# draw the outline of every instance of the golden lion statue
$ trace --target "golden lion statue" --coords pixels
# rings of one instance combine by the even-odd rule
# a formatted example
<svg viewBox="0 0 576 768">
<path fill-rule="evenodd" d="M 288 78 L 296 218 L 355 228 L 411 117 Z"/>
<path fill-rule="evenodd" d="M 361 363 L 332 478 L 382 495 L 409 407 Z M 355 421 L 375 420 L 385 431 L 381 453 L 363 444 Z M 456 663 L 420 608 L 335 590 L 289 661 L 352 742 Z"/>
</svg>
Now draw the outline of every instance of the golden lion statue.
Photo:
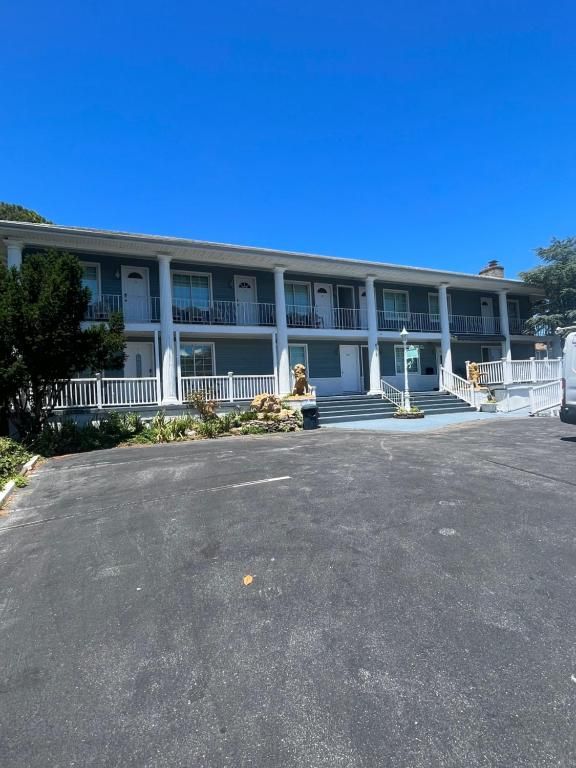
<svg viewBox="0 0 576 768">
<path fill-rule="evenodd" d="M 481 373 L 478 364 L 474 362 L 470 362 L 468 366 L 468 379 L 473 385 L 475 389 L 481 389 Z"/>
<path fill-rule="evenodd" d="M 306 374 L 306 367 L 302 364 L 296 364 L 293 369 L 294 379 L 295 377 L 294 386 L 291 395 L 302 396 L 309 394 L 310 390 Z"/>
</svg>

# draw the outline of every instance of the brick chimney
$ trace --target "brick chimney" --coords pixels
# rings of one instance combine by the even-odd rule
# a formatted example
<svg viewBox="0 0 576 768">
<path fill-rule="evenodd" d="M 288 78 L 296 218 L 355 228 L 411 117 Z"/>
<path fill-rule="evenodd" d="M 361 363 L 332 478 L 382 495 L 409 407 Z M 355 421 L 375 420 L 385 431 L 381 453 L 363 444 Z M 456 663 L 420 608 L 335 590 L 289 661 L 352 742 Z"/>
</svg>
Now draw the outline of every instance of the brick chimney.
<svg viewBox="0 0 576 768">
<path fill-rule="evenodd" d="M 485 267 L 480 270 L 479 274 L 483 276 L 489 277 L 500 278 L 504 278 L 504 267 L 496 260 L 491 260 Z"/>
</svg>

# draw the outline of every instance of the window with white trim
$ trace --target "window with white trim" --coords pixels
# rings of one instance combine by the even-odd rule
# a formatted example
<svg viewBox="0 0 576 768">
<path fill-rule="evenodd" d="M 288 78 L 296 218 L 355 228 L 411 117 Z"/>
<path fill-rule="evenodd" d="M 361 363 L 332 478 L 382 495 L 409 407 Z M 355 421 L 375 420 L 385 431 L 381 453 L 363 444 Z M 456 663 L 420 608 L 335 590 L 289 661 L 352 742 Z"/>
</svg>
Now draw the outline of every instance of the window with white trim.
<svg viewBox="0 0 576 768">
<path fill-rule="evenodd" d="M 514 320 L 520 319 L 520 311 L 519 300 L 515 299 L 507 299 L 507 306 L 509 319 L 516 319 Z"/>
<path fill-rule="evenodd" d="M 407 368 L 409 374 L 420 374 L 420 347 L 417 345 L 407 345 L 406 353 L 407 359 Z M 396 375 L 404 375 L 404 345 L 394 345 L 395 359 L 395 365 Z"/>
<path fill-rule="evenodd" d="M 211 297 L 210 276 L 206 275 L 179 273 L 175 272 L 172 276 L 172 296 L 181 308 L 190 307 L 196 307 L 207 309 L 210 307 Z"/>
<path fill-rule="evenodd" d="M 289 364 L 291 372 L 295 365 L 302 364 L 308 369 L 308 352 L 306 344 L 289 344 Z"/>
<path fill-rule="evenodd" d="M 100 294 L 100 279 L 99 264 L 81 263 L 82 271 L 82 275 L 81 282 L 83 287 L 89 289 L 91 294 L 91 299 L 96 299 Z"/>
<path fill-rule="evenodd" d="M 213 343 L 201 342 L 195 343 L 181 342 L 180 349 L 180 360 L 182 376 L 210 376 L 214 375 L 214 347 Z"/>
<path fill-rule="evenodd" d="M 439 297 L 439 293 L 429 293 L 428 296 L 429 314 L 435 316 L 440 316 Z M 448 313 L 452 316 L 452 298 L 450 294 L 447 294 Z"/>
<path fill-rule="evenodd" d="M 383 300 L 384 312 L 392 314 L 405 314 L 409 312 L 408 292 L 402 291 L 392 291 L 384 290 L 383 295 L 384 302 Z"/>
<path fill-rule="evenodd" d="M 310 284 L 293 282 L 285 282 L 284 288 L 285 292 L 285 300 L 287 305 L 291 307 L 296 307 L 300 309 L 308 310 L 311 308 L 310 291 Z"/>
</svg>

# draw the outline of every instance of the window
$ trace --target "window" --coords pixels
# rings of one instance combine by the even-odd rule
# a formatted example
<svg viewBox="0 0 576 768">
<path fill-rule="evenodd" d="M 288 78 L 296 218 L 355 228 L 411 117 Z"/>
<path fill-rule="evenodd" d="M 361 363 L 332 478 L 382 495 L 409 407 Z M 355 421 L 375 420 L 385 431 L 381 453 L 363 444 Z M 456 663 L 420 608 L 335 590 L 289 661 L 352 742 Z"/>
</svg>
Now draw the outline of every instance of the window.
<svg viewBox="0 0 576 768">
<path fill-rule="evenodd" d="M 409 374 L 420 374 L 420 347 L 416 345 L 407 345 L 407 366 Z M 395 345 L 394 349 L 395 353 L 395 363 L 396 375 L 404 375 L 404 349 L 403 345 Z"/>
<path fill-rule="evenodd" d="M 94 264 L 82 263 L 81 265 L 83 274 L 81 280 L 82 286 L 90 290 L 92 299 L 96 299 L 100 294 L 100 283 L 99 264 Z"/>
<path fill-rule="evenodd" d="M 297 308 L 305 310 L 309 310 L 311 306 L 310 295 L 310 287 L 308 283 L 285 282 L 285 296 L 286 304 L 290 307 Z"/>
<path fill-rule="evenodd" d="M 516 320 L 520 319 L 520 314 L 519 301 L 516 299 L 508 299 L 507 304 L 509 319 L 513 319 Z"/>
<path fill-rule="evenodd" d="M 188 273 L 174 273 L 172 280 L 172 294 L 177 303 L 180 308 L 197 307 L 206 309 L 210 308 L 211 298 L 210 276 Z"/>
<path fill-rule="evenodd" d="M 338 285 L 337 288 L 338 308 L 353 309 L 355 305 L 354 296 L 354 289 L 350 286 L 346 286 Z"/>
<path fill-rule="evenodd" d="M 439 316 L 440 312 L 439 303 L 439 293 L 428 293 L 429 314 L 435 316 Z M 447 296 L 448 311 L 449 315 L 452 315 L 452 298 L 449 293 Z"/>
<path fill-rule="evenodd" d="M 180 359 L 182 376 L 209 376 L 214 375 L 214 345 L 211 343 L 189 343 L 183 342 L 180 347 Z"/>
<path fill-rule="evenodd" d="M 401 314 L 405 314 L 409 312 L 408 293 L 404 291 L 395 292 L 384 290 L 384 310 L 386 313 Z"/>
<path fill-rule="evenodd" d="M 502 358 L 502 349 L 501 345 L 493 345 L 489 346 L 481 346 L 481 354 L 482 362 L 491 362 L 500 361 Z"/>
<path fill-rule="evenodd" d="M 308 352 L 306 344 L 289 344 L 289 361 L 290 369 L 292 370 L 296 364 L 303 364 L 308 370 Z"/>
</svg>

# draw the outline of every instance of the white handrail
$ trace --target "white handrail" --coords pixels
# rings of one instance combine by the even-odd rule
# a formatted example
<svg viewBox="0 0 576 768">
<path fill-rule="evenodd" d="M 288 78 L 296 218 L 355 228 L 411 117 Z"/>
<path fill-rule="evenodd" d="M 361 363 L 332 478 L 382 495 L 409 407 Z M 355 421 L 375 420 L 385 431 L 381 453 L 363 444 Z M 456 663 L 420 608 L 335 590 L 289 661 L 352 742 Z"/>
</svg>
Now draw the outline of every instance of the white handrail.
<svg viewBox="0 0 576 768">
<path fill-rule="evenodd" d="M 84 378 L 72 379 L 65 383 L 61 391 L 55 406 L 58 409 L 116 406 L 152 405 L 158 403 L 158 385 L 155 377 L 133 378 L 123 378 L 96 377 L 92 378 Z"/>
<path fill-rule="evenodd" d="M 480 376 L 480 384 L 486 384 L 513 383 L 544 382 L 556 380 L 561 378 L 562 359 L 552 359 L 538 360 L 534 358 L 521 360 L 500 360 L 488 362 L 477 363 Z"/>
<path fill-rule="evenodd" d="M 381 378 L 380 384 L 381 386 L 381 393 L 382 399 L 386 399 L 393 404 L 400 408 L 404 406 L 404 394 L 403 392 Z"/>
<path fill-rule="evenodd" d="M 534 415 L 541 412 L 552 409 L 557 408 L 561 405 L 562 393 L 561 381 L 558 380 L 532 388 L 529 393 L 530 407 L 530 415 Z"/>
<path fill-rule="evenodd" d="M 193 392 L 203 391 L 211 399 L 221 402 L 233 402 L 237 400 L 251 400 L 257 395 L 265 393 L 275 393 L 277 389 L 275 374 L 257 375 L 241 375 L 230 374 L 222 376 L 181 376 L 181 393 L 184 401 Z"/>
<path fill-rule="evenodd" d="M 472 406 L 476 408 L 477 406 L 474 386 L 466 380 L 441 366 L 440 370 L 439 385 L 440 390 L 447 391 L 468 403 Z"/>
</svg>

